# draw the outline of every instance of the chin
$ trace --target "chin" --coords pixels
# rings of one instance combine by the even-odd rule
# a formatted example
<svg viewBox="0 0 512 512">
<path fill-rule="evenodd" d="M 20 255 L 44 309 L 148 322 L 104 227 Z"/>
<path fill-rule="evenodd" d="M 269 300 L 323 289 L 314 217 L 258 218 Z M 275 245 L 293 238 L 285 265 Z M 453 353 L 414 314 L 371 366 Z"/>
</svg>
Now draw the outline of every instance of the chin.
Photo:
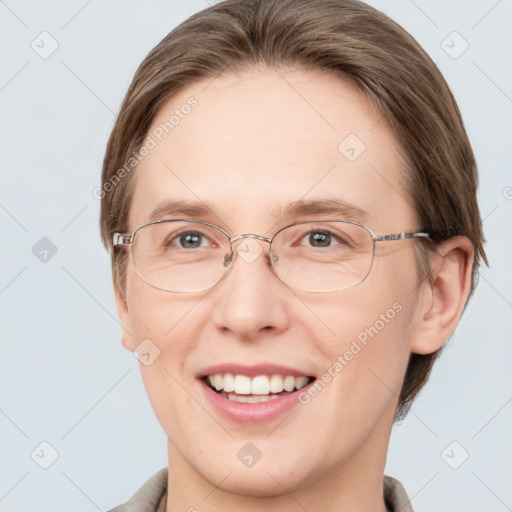
<svg viewBox="0 0 512 512">
<path fill-rule="evenodd" d="M 226 478 L 218 487 L 224 491 L 234 494 L 257 498 L 271 498 L 281 496 L 303 487 L 302 481 L 307 477 L 296 473 L 291 474 L 288 468 L 273 465 L 269 468 L 262 466 L 259 468 L 254 467 L 249 469 L 233 469 L 233 472 L 227 476 L 231 470 L 226 468 L 224 470 Z M 208 475 L 214 478 L 209 480 L 214 485 L 218 485 L 219 475 Z"/>
</svg>

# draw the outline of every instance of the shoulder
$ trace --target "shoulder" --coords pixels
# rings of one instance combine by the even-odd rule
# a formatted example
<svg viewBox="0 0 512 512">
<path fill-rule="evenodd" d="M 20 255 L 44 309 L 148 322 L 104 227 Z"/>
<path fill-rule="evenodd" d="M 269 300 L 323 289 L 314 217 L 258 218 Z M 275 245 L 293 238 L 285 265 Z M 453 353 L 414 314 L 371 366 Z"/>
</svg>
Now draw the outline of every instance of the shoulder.
<svg viewBox="0 0 512 512">
<path fill-rule="evenodd" d="M 394 512 L 413 512 L 411 503 L 401 482 L 392 477 L 385 475 L 384 478 L 384 495 L 387 507 Z"/>
<path fill-rule="evenodd" d="M 160 506 L 164 500 L 167 488 L 167 480 L 168 472 L 167 468 L 163 468 L 152 476 L 149 480 L 145 482 L 139 490 L 125 503 L 110 510 L 109 512 L 159 512 Z"/>
</svg>

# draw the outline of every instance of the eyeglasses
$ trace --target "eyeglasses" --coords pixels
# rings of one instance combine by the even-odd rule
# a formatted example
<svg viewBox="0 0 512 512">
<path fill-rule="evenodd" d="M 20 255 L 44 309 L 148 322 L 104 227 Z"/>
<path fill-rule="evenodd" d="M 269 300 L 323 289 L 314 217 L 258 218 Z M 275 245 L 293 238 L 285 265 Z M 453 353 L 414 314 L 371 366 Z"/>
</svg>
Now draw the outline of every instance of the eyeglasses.
<svg viewBox="0 0 512 512">
<path fill-rule="evenodd" d="M 269 258 L 272 269 L 279 279 L 292 289 L 307 292 L 332 292 L 354 287 L 362 282 L 369 275 L 373 262 L 376 243 L 419 238 L 429 238 L 429 234 L 420 232 L 376 235 L 368 228 L 356 222 L 345 220 L 321 220 L 298 222 L 281 229 L 270 238 L 252 234 L 245 234 L 232 237 L 223 229 L 211 223 L 186 219 L 174 219 L 151 222 L 135 229 L 131 234 L 113 233 L 112 243 L 115 248 L 130 244 L 134 267 L 138 276 L 149 285 L 160 290 L 172 292 L 195 292 L 207 290 L 218 284 L 232 267 L 237 254 L 250 263 L 263 251 L 259 243 L 257 249 L 240 249 L 238 242 L 244 239 L 252 239 L 269 243 Z"/>
</svg>

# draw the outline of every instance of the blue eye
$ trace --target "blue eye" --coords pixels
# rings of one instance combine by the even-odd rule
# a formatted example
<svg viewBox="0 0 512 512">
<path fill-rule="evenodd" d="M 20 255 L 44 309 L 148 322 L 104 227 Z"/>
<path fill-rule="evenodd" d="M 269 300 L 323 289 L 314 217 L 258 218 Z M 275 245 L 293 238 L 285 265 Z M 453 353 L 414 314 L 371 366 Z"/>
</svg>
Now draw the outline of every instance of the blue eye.
<svg viewBox="0 0 512 512">
<path fill-rule="evenodd" d="M 167 238 L 165 245 L 167 247 L 171 246 L 175 246 L 181 249 L 195 249 L 203 246 L 208 245 L 208 240 L 206 236 L 202 233 L 197 231 L 190 231 L 177 234 Z"/>
</svg>

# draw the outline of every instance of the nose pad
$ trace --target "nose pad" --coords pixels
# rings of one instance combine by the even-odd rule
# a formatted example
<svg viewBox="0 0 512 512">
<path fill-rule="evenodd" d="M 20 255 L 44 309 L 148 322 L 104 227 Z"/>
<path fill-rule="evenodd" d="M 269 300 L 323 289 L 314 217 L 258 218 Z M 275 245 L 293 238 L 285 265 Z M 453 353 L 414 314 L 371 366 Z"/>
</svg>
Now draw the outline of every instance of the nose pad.
<svg viewBox="0 0 512 512">
<path fill-rule="evenodd" d="M 235 255 L 240 257 L 245 263 L 250 264 L 257 260 L 264 252 L 262 241 L 249 237 L 244 237 L 236 241 L 231 250 L 224 258 L 224 267 L 229 267 L 235 259 Z M 271 261 L 277 261 L 278 259 L 277 255 L 272 251 L 269 255 Z"/>
<path fill-rule="evenodd" d="M 224 259 L 224 263 L 223 263 L 226 268 L 230 266 L 233 260 L 234 256 L 234 249 L 230 249 L 232 250 L 227 254 L 226 255 Z"/>
</svg>

